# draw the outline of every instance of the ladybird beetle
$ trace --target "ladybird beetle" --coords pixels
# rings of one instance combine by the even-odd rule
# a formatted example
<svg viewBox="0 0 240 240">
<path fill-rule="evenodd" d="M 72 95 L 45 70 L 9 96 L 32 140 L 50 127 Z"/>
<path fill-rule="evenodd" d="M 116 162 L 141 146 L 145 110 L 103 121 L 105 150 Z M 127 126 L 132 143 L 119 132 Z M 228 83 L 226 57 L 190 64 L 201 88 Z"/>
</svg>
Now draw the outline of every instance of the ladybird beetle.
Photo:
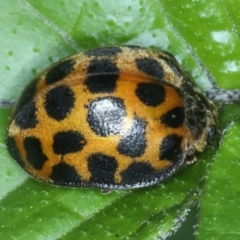
<svg viewBox="0 0 240 240">
<path fill-rule="evenodd" d="M 115 46 L 89 50 L 69 57 L 55 64 L 49 68 L 27 86 L 16 105 L 13 112 L 6 141 L 9 152 L 19 165 L 32 176 L 37 179 L 51 184 L 74 187 L 95 187 L 103 189 L 127 189 L 143 187 L 159 183 L 169 177 L 188 162 L 193 159 L 196 151 L 201 152 L 206 148 L 208 141 L 216 132 L 216 126 L 217 112 L 212 102 L 206 98 L 196 86 L 189 75 L 183 71 L 173 56 L 166 52 L 142 48 L 137 46 Z"/>
</svg>

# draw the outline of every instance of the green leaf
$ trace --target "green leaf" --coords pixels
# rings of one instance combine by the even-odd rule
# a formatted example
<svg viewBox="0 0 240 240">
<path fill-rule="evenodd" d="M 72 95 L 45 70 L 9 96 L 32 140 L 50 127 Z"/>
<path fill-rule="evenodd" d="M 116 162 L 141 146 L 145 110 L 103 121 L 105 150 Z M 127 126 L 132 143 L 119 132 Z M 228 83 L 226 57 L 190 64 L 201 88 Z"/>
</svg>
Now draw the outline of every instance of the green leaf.
<svg viewBox="0 0 240 240">
<path fill-rule="evenodd" d="M 167 0 L 158 1 L 152 0 L 115 1 L 97 0 L 73 0 L 45 1 L 24 0 L 6 1 L 0 0 L 1 6 L 0 13 L 0 50 L 2 54 L 0 61 L 1 83 L 0 100 L 16 100 L 29 81 L 45 68 L 60 59 L 84 49 L 107 45 L 130 44 L 170 51 L 186 69 L 192 74 L 200 88 L 208 90 L 217 84 L 222 88 L 239 88 L 240 67 L 239 56 L 239 25 L 238 12 L 235 7 L 240 1 L 199 1 L 185 0 L 181 1 Z M 72 189 L 47 185 L 30 178 L 15 162 L 6 151 L 5 139 L 10 109 L 0 109 L 0 223 L 0 239 L 145 239 L 165 238 L 177 229 L 190 208 L 197 202 L 201 205 L 199 224 L 199 239 L 217 239 L 225 233 L 235 232 L 236 239 L 239 234 L 237 217 L 233 226 L 229 224 L 231 217 L 240 215 L 237 204 L 238 179 L 237 177 L 239 120 L 240 116 L 237 105 L 230 105 L 221 109 L 219 127 L 222 132 L 232 122 L 222 141 L 218 153 L 214 145 L 198 156 L 198 162 L 180 171 L 162 185 L 130 191 L 113 191 L 105 195 L 96 189 Z M 200 194 L 204 188 L 203 196 L 200 200 Z M 210 175 L 205 182 L 207 171 Z"/>
<path fill-rule="evenodd" d="M 210 2 L 202 1 L 192 1 L 188 0 L 182 1 L 165 0 L 161 1 L 163 6 L 166 11 L 166 17 L 170 23 L 171 27 L 175 33 L 182 41 L 188 50 L 191 51 L 196 60 L 203 65 L 204 72 L 211 75 L 221 88 L 227 88 L 231 89 L 235 88 L 239 88 L 239 81 L 240 73 L 239 69 L 240 65 L 239 56 L 240 47 L 239 40 L 239 15 L 234 7 L 239 4 L 239 0 L 227 0 L 219 1 L 215 0 Z"/>
<path fill-rule="evenodd" d="M 240 128 L 240 120 L 239 115 L 235 119 L 235 123 L 230 124 L 224 134 L 221 141 L 221 145 L 218 152 L 214 158 L 214 161 L 211 166 L 209 174 L 206 180 L 202 199 L 201 200 L 200 221 L 198 239 L 238 239 L 240 236 L 240 225 L 238 217 L 240 213 L 240 208 L 238 200 L 240 196 L 240 186 L 238 181 L 239 177 L 240 167 L 239 146 L 240 140 L 239 136 Z M 221 115 L 225 115 L 227 111 L 235 112 L 239 110 L 239 106 L 234 105 L 232 106 L 227 106 L 221 110 Z M 235 118 L 231 116 L 233 120 Z"/>
</svg>

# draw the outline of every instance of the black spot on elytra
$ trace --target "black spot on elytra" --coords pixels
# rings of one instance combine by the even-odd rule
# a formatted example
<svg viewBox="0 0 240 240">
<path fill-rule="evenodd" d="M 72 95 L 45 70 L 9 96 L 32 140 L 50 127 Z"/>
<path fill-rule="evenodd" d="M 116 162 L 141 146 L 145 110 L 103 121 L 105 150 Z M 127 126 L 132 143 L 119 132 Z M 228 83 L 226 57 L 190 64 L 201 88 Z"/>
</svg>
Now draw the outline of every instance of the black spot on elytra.
<svg viewBox="0 0 240 240">
<path fill-rule="evenodd" d="M 8 137 L 6 140 L 6 144 L 9 152 L 11 155 L 16 161 L 20 166 L 24 168 L 25 164 L 21 157 L 21 155 L 14 139 L 14 137 Z"/>
<path fill-rule="evenodd" d="M 17 125 L 22 129 L 26 129 L 33 128 L 37 125 L 38 121 L 36 115 L 36 111 L 35 103 L 32 99 L 16 114 L 14 119 Z"/>
<path fill-rule="evenodd" d="M 122 49 L 118 47 L 103 47 L 105 48 L 101 48 L 95 49 L 87 50 L 84 54 L 89 57 L 93 56 L 97 57 L 101 57 L 108 56 L 106 57 L 116 56 L 123 51 L 122 50 Z"/>
<path fill-rule="evenodd" d="M 121 184 L 125 185 L 126 184 L 132 185 L 135 184 L 139 184 L 139 185 L 148 183 L 154 180 L 156 173 L 155 169 L 148 163 L 144 162 L 135 162 L 131 164 L 130 165 L 126 170 L 125 170 L 120 173 L 122 177 L 122 179 Z"/>
<path fill-rule="evenodd" d="M 181 147 L 182 137 L 179 136 L 175 134 L 171 134 L 173 135 L 169 135 L 162 140 L 162 144 L 160 146 L 160 154 L 159 159 L 162 160 L 169 160 L 175 162 L 181 161 L 182 159 L 183 153 L 181 149 Z"/>
<path fill-rule="evenodd" d="M 145 57 L 147 58 L 142 58 L 134 60 L 136 61 L 137 68 L 141 71 L 147 74 L 148 75 L 161 79 L 164 77 L 164 71 L 161 65 L 157 60 L 150 58 L 149 58 Z"/>
<path fill-rule="evenodd" d="M 52 84 L 63 79 L 66 76 L 74 69 L 75 61 L 71 60 L 66 60 L 64 61 L 59 63 L 52 68 L 48 71 L 45 77 L 45 80 L 47 84 Z"/>
<path fill-rule="evenodd" d="M 91 174 L 91 177 L 90 182 L 101 184 L 114 184 L 114 175 L 118 166 L 118 164 L 115 158 L 104 154 L 98 153 L 97 153 L 89 156 L 87 160 L 88 162 L 88 168 Z"/>
<path fill-rule="evenodd" d="M 54 182 L 54 183 L 59 185 L 63 185 L 70 186 L 68 185 L 77 186 L 81 185 L 81 178 L 77 172 L 74 167 L 71 166 L 66 163 L 62 162 L 52 167 L 52 172 L 50 176 L 50 177 Z"/>
<path fill-rule="evenodd" d="M 144 104 L 148 106 L 155 107 L 159 105 L 164 102 L 165 98 L 165 90 L 163 86 L 157 83 L 139 83 L 135 92 L 137 96 Z"/>
<path fill-rule="evenodd" d="M 160 58 L 160 59 L 164 60 L 164 61 L 171 69 L 175 74 L 179 77 L 183 76 L 183 74 L 177 62 L 173 56 L 171 54 L 171 58 L 161 55 Z"/>
<path fill-rule="evenodd" d="M 161 120 L 160 118 L 161 123 L 165 124 L 167 126 L 172 128 L 176 128 L 182 126 L 184 122 L 184 109 L 181 107 L 175 107 L 167 112 L 166 114 L 162 115 Z"/>
<path fill-rule="evenodd" d="M 88 76 L 84 84 L 86 84 L 89 91 L 89 92 L 94 93 L 111 93 L 115 90 L 116 84 L 117 78 L 118 80 L 118 75 L 114 74 L 102 74 L 100 75 L 92 75 Z"/>
<path fill-rule="evenodd" d="M 41 170 L 44 164 L 48 159 L 46 155 L 43 152 L 41 143 L 39 139 L 35 137 L 26 137 L 24 140 L 24 149 L 26 150 L 27 160 L 31 166 L 32 165 L 35 169 L 40 170 Z"/>
<path fill-rule="evenodd" d="M 90 63 L 87 69 L 87 77 L 84 83 L 87 86 L 88 90 L 92 93 L 110 93 L 114 91 L 116 84 L 116 82 L 119 76 L 119 70 L 114 62 L 110 60 L 106 59 L 99 60 L 93 59 Z"/>
<path fill-rule="evenodd" d="M 56 133 L 53 138 L 54 142 L 53 143 L 53 151 L 57 154 L 65 155 L 65 154 L 77 152 L 81 151 L 86 144 L 86 141 L 82 134 L 76 131 L 70 130 L 66 131 L 64 131 Z"/>
<path fill-rule="evenodd" d="M 38 77 L 37 79 L 33 80 L 24 90 L 21 95 L 21 96 L 17 102 L 14 112 L 13 116 L 14 116 L 26 105 L 31 101 L 33 101 L 36 92 L 36 88 L 39 81 Z"/>
<path fill-rule="evenodd" d="M 114 62 L 108 59 L 94 59 L 92 60 L 91 60 L 87 69 L 87 72 L 89 75 L 94 74 L 106 74 L 113 73 L 118 74 L 119 72 L 119 70 Z"/>
<path fill-rule="evenodd" d="M 98 98 L 95 100 L 89 103 L 88 108 L 87 121 L 90 127 L 97 135 L 102 136 L 114 135 L 117 134 L 121 131 L 124 119 L 126 115 L 125 108 L 124 104 L 122 99 L 114 97 L 105 97 L 101 98 Z"/>
<path fill-rule="evenodd" d="M 58 121 L 62 120 L 67 117 L 67 116 L 71 111 L 74 106 L 75 101 L 75 97 L 74 94 L 70 88 L 66 86 L 58 86 L 48 91 L 46 95 L 45 103 L 44 105 L 49 117 L 53 118 Z"/>
<path fill-rule="evenodd" d="M 132 157 L 139 157 L 145 152 L 146 146 L 146 125 L 147 125 L 145 121 L 137 117 L 135 117 L 133 121 L 133 123 L 131 127 L 121 139 L 117 148 L 117 149 L 121 154 Z"/>
</svg>

